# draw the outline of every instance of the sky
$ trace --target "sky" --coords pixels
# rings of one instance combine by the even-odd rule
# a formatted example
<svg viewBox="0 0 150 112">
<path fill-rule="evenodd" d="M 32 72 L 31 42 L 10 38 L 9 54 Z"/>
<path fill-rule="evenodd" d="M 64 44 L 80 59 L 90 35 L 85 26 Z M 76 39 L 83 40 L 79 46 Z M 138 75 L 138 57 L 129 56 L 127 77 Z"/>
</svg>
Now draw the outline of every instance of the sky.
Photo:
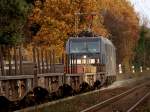
<svg viewBox="0 0 150 112">
<path fill-rule="evenodd" d="M 141 18 L 142 21 L 143 16 L 145 19 L 146 17 L 149 22 L 149 26 L 150 24 L 150 0 L 130 0 L 130 2 L 134 5 L 136 12 L 138 12 Z"/>
</svg>

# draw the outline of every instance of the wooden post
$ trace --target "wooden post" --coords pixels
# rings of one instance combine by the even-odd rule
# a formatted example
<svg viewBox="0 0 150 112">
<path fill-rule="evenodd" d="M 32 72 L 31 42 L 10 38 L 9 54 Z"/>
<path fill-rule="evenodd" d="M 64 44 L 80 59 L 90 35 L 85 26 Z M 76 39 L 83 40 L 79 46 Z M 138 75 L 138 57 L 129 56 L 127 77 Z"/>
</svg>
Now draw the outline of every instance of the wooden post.
<svg viewBox="0 0 150 112">
<path fill-rule="evenodd" d="M 49 68 L 50 71 L 48 72 L 52 72 L 52 54 L 50 50 L 49 53 L 49 57 L 50 69 Z"/>
<path fill-rule="evenodd" d="M 62 53 L 61 63 L 64 64 L 64 53 Z"/>
<path fill-rule="evenodd" d="M 46 72 L 45 71 L 44 58 L 44 49 L 41 49 L 41 55 L 42 67 L 42 73 Z"/>
<path fill-rule="evenodd" d="M 38 80 L 37 73 L 37 69 L 36 56 L 36 49 L 37 48 L 33 47 L 33 57 L 34 69 L 34 87 L 37 87 L 38 85 Z"/>
<path fill-rule="evenodd" d="M 1 69 L 1 73 L 4 77 L 6 75 L 4 71 L 4 63 L 2 50 L 2 46 L 0 46 L 0 59 Z"/>
<path fill-rule="evenodd" d="M 12 65 L 11 60 L 11 56 L 10 45 L 8 48 L 8 55 L 9 67 L 9 76 L 12 75 Z"/>
<path fill-rule="evenodd" d="M 53 56 L 53 72 L 55 72 L 55 52 L 53 48 L 53 54 L 52 52 Z"/>
<path fill-rule="evenodd" d="M 20 64 L 20 68 L 19 66 L 20 71 L 20 75 L 22 75 L 23 74 L 22 69 L 22 60 L 23 62 L 22 55 L 22 46 L 19 47 L 19 52 Z"/>
<path fill-rule="evenodd" d="M 37 54 L 37 61 L 38 71 L 39 75 L 41 73 L 41 69 L 40 58 L 39 50 L 40 49 L 36 48 Z"/>
<path fill-rule="evenodd" d="M 17 50 L 16 52 L 17 48 L 15 45 L 14 49 L 14 53 L 15 63 L 15 75 L 19 74 L 18 73 L 18 68 L 17 55 Z"/>
<path fill-rule="evenodd" d="M 46 71 L 48 74 L 49 70 L 48 60 L 49 62 L 48 57 L 48 53 L 46 49 L 45 53 L 45 57 L 46 65 Z"/>
</svg>

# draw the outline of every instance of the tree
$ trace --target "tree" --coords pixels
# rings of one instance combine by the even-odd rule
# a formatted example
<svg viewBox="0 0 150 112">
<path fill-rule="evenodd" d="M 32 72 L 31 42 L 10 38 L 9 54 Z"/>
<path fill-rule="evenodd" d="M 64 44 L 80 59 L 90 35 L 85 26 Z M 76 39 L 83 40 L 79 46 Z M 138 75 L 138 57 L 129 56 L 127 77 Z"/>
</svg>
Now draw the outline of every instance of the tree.
<svg viewBox="0 0 150 112">
<path fill-rule="evenodd" d="M 58 53 L 57 54 L 63 52 L 65 43 L 67 41 L 68 37 L 74 34 L 75 30 L 75 17 L 74 13 L 78 12 L 81 13 L 85 13 L 90 14 L 88 13 L 96 12 L 97 14 L 96 16 L 92 17 L 93 21 L 92 26 L 92 30 L 98 34 L 109 38 L 114 42 L 117 49 L 117 56 L 118 64 L 121 63 L 127 67 L 128 69 L 133 59 L 134 53 L 133 51 L 137 42 L 138 38 L 139 26 L 139 21 L 136 13 L 135 13 L 133 8 L 130 3 L 126 0 L 46 0 L 43 2 L 40 0 L 36 0 L 34 4 L 35 6 L 32 12 L 34 12 L 30 16 L 28 20 L 28 26 L 29 32 L 31 39 L 30 39 L 32 44 L 33 42 L 35 45 L 53 48 L 57 49 Z M 78 19 L 78 32 L 86 28 L 86 30 L 91 23 L 90 17 L 87 15 L 81 15 Z"/>
<path fill-rule="evenodd" d="M 137 16 L 133 8 L 129 2 L 125 0 L 110 0 L 104 1 L 100 0 L 100 5 L 104 19 L 104 25 L 110 34 L 110 37 L 108 37 L 112 40 L 116 47 L 117 57 L 117 61 L 118 65 L 120 63 L 124 65 L 127 70 L 129 70 L 134 54 L 133 54 L 134 52 L 133 51 L 138 40 L 139 25 L 139 21 Z"/>
<path fill-rule="evenodd" d="M 140 29 L 140 34 L 139 32 L 140 37 L 138 41 L 137 45 L 135 49 L 135 56 L 133 62 L 133 64 L 137 67 L 135 68 L 139 68 L 139 66 L 145 66 L 143 67 L 150 66 L 150 49 L 149 51 L 150 47 L 150 29 L 144 24 L 143 24 Z"/>
<path fill-rule="evenodd" d="M 94 11 L 95 9 L 96 11 L 96 4 L 94 1 L 88 0 L 61 0 L 57 1 L 51 0 L 46 0 L 43 4 L 39 1 L 41 0 L 37 0 L 35 3 L 35 7 L 34 7 L 32 15 L 29 17 L 29 21 L 28 23 L 29 28 L 28 27 L 31 37 L 31 41 L 35 44 L 39 46 L 46 46 L 52 48 L 56 48 L 58 52 L 59 53 L 63 51 L 65 43 L 70 35 L 74 34 L 75 30 L 75 12 L 89 13 Z M 87 27 L 87 21 L 89 20 L 84 19 L 87 17 L 80 16 L 79 19 L 79 25 L 78 30 L 79 32 L 81 28 L 83 30 L 84 27 Z M 40 27 L 34 35 L 30 32 L 32 32 L 30 29 L 33 28 L 33 24 L 38 24 Z M 41 9 L 41 5 L 43 5 L 43 7 Z M 35 26 L 34 29 L 36 29 Z"/>
<path fill-rule="evenodd" d="M 24 0 L 0 0 L 0 21 L 1 19 L 0 24 L 0 44 L 9 45 L 13 45 L 21 43 L 23 40 L 23 30 L 24 24 L 25 24 L 29 9 L 30 5 Z"/>
</svg>

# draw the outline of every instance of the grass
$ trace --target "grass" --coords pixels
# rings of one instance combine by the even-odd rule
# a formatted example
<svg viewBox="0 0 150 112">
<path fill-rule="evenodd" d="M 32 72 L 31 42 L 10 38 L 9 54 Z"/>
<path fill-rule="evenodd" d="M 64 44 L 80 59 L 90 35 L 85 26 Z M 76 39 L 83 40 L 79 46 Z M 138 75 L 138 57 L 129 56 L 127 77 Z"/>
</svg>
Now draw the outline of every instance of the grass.
<svg viewBox="0 0 150 112">
<path fill-rule="evenodd" d="M 100 101 L 100 93 L 98 90 L 97 92 L 88 94 L 86 95 L 79 95 L 74 97 L 76 98 L 70 99 L 65 101 L 50 105 L 51 106 L 44 106 L 43 108 L 39 108 L 36 106 L 34 106 L 34 109 L 30 109 L 29 111 L 24 110 L 21 112 L 78 112 L 89 106 L 91 106 L 95 104 Z"/>
<path fill-rule="evenodd" d="M 30 109 L 31 110 L 27 112 L 79 112 L 84 109 L 98 103 L 99 102 L 100 102 L 115 95 L 125 90 L 127 88 L 119 89 L 121 88 L 116 88 L 116 89 L 101 91 L 97 91 L 93 93 L 91 93 L 84 95 L 78 95 L 76 96 L 72 99 L 67 100 L 62 102 L 62 101 L 55 104 L 54 104 L 47 106 L 43 106 L 42 108 Z M 104 97 L 105 95 L 105 99 Z"/>
<path fill-rule="evenodd" d="M 25 111 L 28 112 L 79 112 L 84 109 L 104 100 L 106 99 L 103 97 L 104 95 L 108 97 L 116 95 L 116 94 L 120 92 L 117 91 L 121 89 L 115 89 L 113 90 L 106 90 L 106 92 L 99 91 L 85 95 L 78 95 L 71 99 L 63 101 L 64 102 L 58 102 L 58 103 L 47 106 L 43 106 L 42 108 L 31 109 L 30 111 Z M 138 76 L 142 76 L 141 74 Z M 109 93 L 108 91 L 109 91 L 110 91 Z M 108 92 L 109 94 L 108 96 Z M 25 112 L 24 110 L 23 112 Z M 147 112 L 149 112 L 148 110 Z M 110 94 L 111 93 L 111 96 Z"/>
</svg>

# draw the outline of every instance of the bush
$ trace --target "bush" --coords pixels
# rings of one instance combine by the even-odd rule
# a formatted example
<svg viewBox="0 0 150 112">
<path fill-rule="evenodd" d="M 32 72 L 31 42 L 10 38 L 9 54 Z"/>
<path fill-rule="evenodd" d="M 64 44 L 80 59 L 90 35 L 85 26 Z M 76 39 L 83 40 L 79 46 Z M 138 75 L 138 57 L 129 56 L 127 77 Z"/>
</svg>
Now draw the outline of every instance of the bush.
<svg viewBox="0 0 150 112">
<path fill-rule="evenodd" d="M 97 79 L 94 83 L 93 88 L 96 89 L 100 89 L 101 87 L 101 82 L 98 80 Z"/>
<path fill-rule="evenodd" d="M 63 84 L 63 86 L 60 86 L 57 92 L 58 92 L 58 96 L 61 98 L 69 96 L 74 95 L 74 91 L 72 87 L 71 86 L 67 84 Z"/>
<path fill-rule="evenodd" d="M 2 96 L 0 96 L 0 112 L 8 112 L 9 110 L 9 108 L 11 105 L 12 104 L 11 101 L 9 101 L 6 97 Z"/>
<path fill-rule="evenodd" d="M 87 92 L 91 90 L 91 89 L 90 85 L 86 82 L 82 82 L 84 83 L 80 84 L 80 93 Z"/>
<path fill-rule="evenodd" d="M 49 93 L 47 89 L 40 87 L 35 87 L 33 90 L 34 95 L 35 99 L 38 104 L 41 103 L 48 101 L 49 97 Z"/>
<path fill-rule="evenodd" d="M 36 105 L 37 104 L 43 103 L 47 101 L 48 101 L 49 97 L 49 92 L 44 88 L 40 87 L 36 87 L 32 90 L 34 91 L 30 91 L 23 97 L 24 98 L 20 100 L 19 103 L 20 107 L 23 108 Z"/>
<path fill-rule="evenodd" d="M 35 97 L 33 91 L 29 91 L 19 102 L 20 108 L 23 108 L 35 105 L 36 103 Z"/>
</svg>

